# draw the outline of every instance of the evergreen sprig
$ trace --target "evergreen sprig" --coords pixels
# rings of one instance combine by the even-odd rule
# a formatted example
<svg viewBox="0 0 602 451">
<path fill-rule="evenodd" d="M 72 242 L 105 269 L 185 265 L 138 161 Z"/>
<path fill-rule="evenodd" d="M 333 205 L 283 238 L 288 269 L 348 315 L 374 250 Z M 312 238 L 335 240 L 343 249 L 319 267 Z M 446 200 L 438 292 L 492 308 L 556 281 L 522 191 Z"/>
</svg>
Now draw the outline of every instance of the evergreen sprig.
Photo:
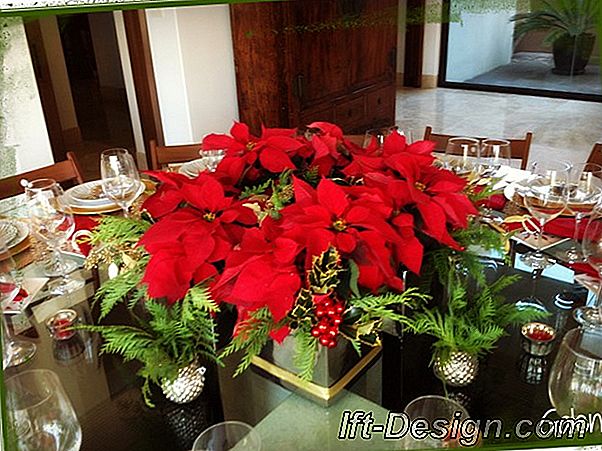
<svg viewBox="0 0 602 451">
<path fill-rule="evenodd" d="M 296 342 L 295 354 L 293 360 L 294 365 L 298 370 L 298 375 L 302 380 L 311 381 L 313 377 L 314 368 L 316 363 L 316 358 L 318 351 L 318 340 L 311 335 L 310 331 L 305 328 L 301 328 L 296 331 L 294 335 Z"/>
<path fill-rule="evenodd" d="M 266 306 L 255 311 L 249 313 L 249 317 L 239 323 L 236 329 L 235 334 L 230 343 L 221 353 L 222 358 L 226 357 L 236 352 L 244 351 L 244 354 L 234 373 L 234 377 L 238 376 L 248 368 L 252 362 L 252 358 L 258 355 L 270 338 L 270 332 L 284 326 L 284 323 L 275 323 L 270 311 Z"/>
<path fill-rule="evenodd" d="M 92 245 L 109 243 L 113 246 L 117 246 L 128 243 L 131 244 L 136 244 L 141 236 L 148 230 L 152 224 L 148 221 L 144 219 L 128 218 L 117 216 L 103 216 L 92 232 L 90 242 Z"/>
<path fill-rule="evenodd" d="M 534 309 L 519 309 L 513 304 L 507 304 L 500 292 L 517 281 L 518 276 L 502 276 L 492 283 L 479 286 L 478 291 L 471 299 L 465 287 L 466 279 L 456 279 L 450 289 L 446 308 L 437 307 L 429 308 L 423 306 L 420 311 L 416 312 L 408 323 L 409 328 L 413 333 L 431 335 L 437 339 L 433 346 L 445 360 L 451 352 L 460 351 L 475 355 L 482 355 L 493 350 L 496 344 L 506 333 L 506 328 L 511 325 L 520 324 L 543 317 L 546 314 Z"/>
<path fill-rule="evenodd" d="M 141 260 L 137 261 L 132 268 L 123 270 L 120 274 L 102 284 L 95 294 L 94 299 L 100 302 L 100 315 L 99 319 L 104 319 L 116 305 L 126 300 L 130 306 L 145 298 L 146 296 L 146 288 L 140 284 L 145 270 L 148 263 L 149 257 L 145 256 Z"/>
<path fill-rule="evenodd" d="M 147 317 L 137 319 L 137 325 L 84 325 L 77 328 L 99 333 L 103 339 L 101 352 L 121 355 L 125 361 L 137 360 L 143 364 L 137 375 L 144 377 L 143 393 L 145 401 L 149 406 L 153 406 L 150 397 L 150 382 L 160 384 L 164 381 L 173 379 L 178 375 L 178 370 L 190 364 L 200 357 L 210 361 L 222 363 L 216 351 L 217 337 L 213 315 L 218 309 L 206 288 L 198 286 L 190 289 L 182 300 L 172 305 L 168 305 L 158 300 L 148 299 L 144 304 Z"/>
</svg>

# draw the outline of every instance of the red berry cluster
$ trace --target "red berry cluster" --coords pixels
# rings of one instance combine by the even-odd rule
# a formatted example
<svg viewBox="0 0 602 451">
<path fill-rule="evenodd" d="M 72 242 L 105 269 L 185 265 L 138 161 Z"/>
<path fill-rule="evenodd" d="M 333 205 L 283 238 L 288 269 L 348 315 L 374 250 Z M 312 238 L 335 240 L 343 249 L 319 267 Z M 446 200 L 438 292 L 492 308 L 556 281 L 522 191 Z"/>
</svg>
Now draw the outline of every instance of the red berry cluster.
<svg viewBox="0 0 602 451">
<path fill-rule="evenodd" d="M 342 321 L 342 315 L 345 309 L 342 302 L 338 302 L 327 296 L 317 296 L 313 298 L 316 306 L 315 312 L 318 322 L 311 330 L 312 336 L 318 338 L 321 345 L 326 347 L 333 348 L 337 345 L 336 338 L 339 332 L 339 326 Z"/>
</svg>

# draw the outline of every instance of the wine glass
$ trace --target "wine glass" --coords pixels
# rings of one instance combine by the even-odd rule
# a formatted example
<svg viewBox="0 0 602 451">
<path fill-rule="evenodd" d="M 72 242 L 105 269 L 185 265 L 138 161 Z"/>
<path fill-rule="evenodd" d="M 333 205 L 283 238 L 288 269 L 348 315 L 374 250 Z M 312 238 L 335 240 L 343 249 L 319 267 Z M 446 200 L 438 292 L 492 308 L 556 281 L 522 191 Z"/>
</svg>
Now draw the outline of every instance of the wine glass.
<svg viewBox="0 0 602 451">
<path fill-rule="evenodd" d="M 226 451 L 230 450 L 251 451 L 260 451 L 261 447 L 261 441 L 257 432 L 248 424 L 238 421 L 226 421 L 212 426 L 201 433 L 195 441 L 193 445 L 193 451 Z"/>
<path fill-rule="evenodd" d="M 451 424 L 453 420 L 458 422 L 470 420 L 470 416 L 464 407 L 454 400 L 445 397 L 433 395 L 422 396 L 412 401 L 405 407 L 404 412 L 408 417 L 410 421 L 414 421 L 418 419 L 426 419 L 431 426 L 436 420 L 448 422 L 440 428 L 432 428 L 431 433 L 425 439 L 419 440 L 412 437 L 408 433 L 403 439 L 401 449 L 430 449 L 453 448 L 464 446 L 474 446 L 479 440 L 479 429 L 475 422 L 474 427 L 470 433 L 462 427 L 462 431 L 465 435 L 460 436 L 460 430 L 457 437 L 451 436 L 452 431 Z M 447 428 L 447 435 L 437 438 L 433 435 L 444 433 Z"/>
<path fill-rule="evenodd" d="M 598 273 L 601 280 L 602 280 L 602 205 L 598 203 L 592 213 L 583 235 L 582 246 L 583 254 L 587 261 Z M 597 285 L 599 285 L 596 301 L 593 306 L 577 308 L 574 312 L 574 316 L 577 321 L 584 326 L 589 327 L 596 327 L 602 330 L 602 282 Z"/>
<path fill-rule="evenodd" d="M 543 270 L 554 264 L 554 260 L 543 253 L 542 248 L 543 232 L 546 222 L 559 216 L 566 208 L 568 196 L 568 187 L 571 164 L 564 162 L 552 162 L 534 162 L 531 167 L 531 176 L 523 184 L 520 191 L 524 199 L 524 203 L 529 212 L 538 223 L 539 227 L 537 232 L 536 251 L 527 253 L 521 256 L 521 261 L 533 269 L 532 291 L 530 296 L 519 300 L 515 305 L 519 308 L 532 308 L 547 311 L 544 305 L 536 296 L 537 282 Z"/>
<path fill-rule="evenodd" d="M 129 152 L 125 149 L 119 148 L 107 149 L 101 153 L 101 168 L 102 188 L 106 196 L 112 200 L 122 208 L 125 217 L 129 217 L 129 208 L 140 193 L 141 183 L 138 171 L 133 158 Z"/>
<path fill-rule="evenodd" d="M 511 162 L 511 146 L 509 141 L 501 139 L 486 139 L 481 142 L 480 155 L 480 163 L 481 167 L 480 174 L 483 177 L 490 177 L 497 173 L 502 166 L 510 166 Z"/>
<path fill-rule="evenodd" d="M 3 367 L 7 368 L 19 365 L 28 361 L 33 357 L 36 351 L 35 343 L 15 338 L 12 333 L 7 321 L 6 314 L 4 314 L 4 306 L 14 300 L 20 290 L 20 284 L 17 276 L 14 262 L 5 245 L 4 241 L 0 239 L 0 308 L 2 308 L 2 325 L 4 329 L 3 334 L 4 345 L 3 350 Z"/>
<path fill-rule="evenodd" d="M 575 418 L 579 415 L 598 414 L 602 411 L 602 331 L 598 329 L 584 329 L 576 328 L 567 332 L 564 337 L 550 373 L 548 388 L 550 400 L 559 415 Z"/>
<path fill-rule="evenodd" d="M 217 167 L 225 155 L 225 150 L 221 149 L 215 149 L 211 150 L 201 150 L 199 153 L 208 171 L 213 172 L 217 169 Z"/>
<path fill-rule="evenodd" d="M 571 170 L 567 210 L 574 214 L 575 218 L 575 226 L 572 247 L 565 252 L 569 263 L 585 262 L 583 254 L 577 246 L 579 239 L 579 232 L 580 226 L 584 218 L 591 214 L 594 207 L 601 197 L 602 189 L 602 166 L 591 163 L 584 163 L 573 165 Z"/>
<path fill-rule="evenodd" d="M 6 380 L 7 406 L 12 428 L 12 435 L 16 437 L 19 450 L 34 451 L 46 450 L 51 451 L 78 451 L 82 441 L 82 433 L 80 425 L 72 405 L 63 388 L 56 373 L 46 369 L 37 369 L 22 372 Z"/>
<path fill-rule="evenodd" d="M 75 221 L 69 205 L 59 184 L 54 179 L 39 179 L 28 183 L 25 187 L 25 191 L 31 222 L 32 233 L 50 248 L 61 270 L 61 281 L 50 291 L 54 294 L 61 295 L 75 291 L 85 285 L 83 280 L 71 278 L 68 274 L 78 266 L 73 262 L 66 262 L 60 250 L 75 230 Z"/>
<path fill-rule="evenodd" d="M 479 169 L 480 145 L 480 141 L 474 138 L 462 137 L 455 137 L 448 140 L 445 151 L 445 167 L 460 176 L 468 176 Z"/>
<path fill-rule="evenodd" d="M 400 130 L 399 127 L 394 125 L 395 126 L 391 126 L 378 128 L 367 130 L 364 137 L 363 145 L 364 149 L 373 143 L 376 143 L 377 148 L 381 148 L 384 144 L 385 139 L 390 135 L 394 133 L 397 133 L 406 138 L 406 143 L 410 144 L 412 141 L 411 131 L 406 131 Z"/>
</svg>

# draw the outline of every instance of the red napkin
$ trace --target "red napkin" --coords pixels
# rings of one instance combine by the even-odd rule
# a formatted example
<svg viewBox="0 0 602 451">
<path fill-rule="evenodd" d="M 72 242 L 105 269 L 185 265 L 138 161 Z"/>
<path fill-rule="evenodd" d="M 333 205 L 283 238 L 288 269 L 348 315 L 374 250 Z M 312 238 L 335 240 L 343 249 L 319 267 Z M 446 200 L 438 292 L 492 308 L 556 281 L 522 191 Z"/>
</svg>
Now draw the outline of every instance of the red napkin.
<svg viewBox="0 0 602 451">
<path fill-rule="evenodd" d="M 550 234 L 563 237 L 573 238 L 575 230 L 575 219 L 571 217 L 563 217 L 552 220 L 544 226 L 544 231 Z M 585 224 L 586 223 L 582 222 L 578 232 L 578 238 L 582 239 L 585 228 Z"/>
<path fill-rule="evenodd" d="M 507 200 L 503 194 L 495 194 L 484 200 L 478 203 L 479 204 L 491 209 L 499 211 L 503 210 L 507 202 Z"/>
<path fill-rule="evenodd" d="M 20 288 L 20 289 L 16 296 L 12 300 L 11 302 L 15 303 L 19 303 L 21 302 L 28 297 L 28 294 L 26 290 L 22 288 Z M 12 283 L 0 282 L 0 292 L 5 293 L 3 294 L 9 293 L 15 289 L 16 285 Z"/>
<path fill-rule="evenodd" d="M 95 228 L 98 223 L 100 216 L 79 215 L 75 215 L 75 228 L 76 232 L 82 230 L 87 230 L 91 231 Z M 83 241 L 78 241 L 78 245 L 80 250 L 84 256 L 88 255 L 91 249 L 90 243 Z"/>
</svg>

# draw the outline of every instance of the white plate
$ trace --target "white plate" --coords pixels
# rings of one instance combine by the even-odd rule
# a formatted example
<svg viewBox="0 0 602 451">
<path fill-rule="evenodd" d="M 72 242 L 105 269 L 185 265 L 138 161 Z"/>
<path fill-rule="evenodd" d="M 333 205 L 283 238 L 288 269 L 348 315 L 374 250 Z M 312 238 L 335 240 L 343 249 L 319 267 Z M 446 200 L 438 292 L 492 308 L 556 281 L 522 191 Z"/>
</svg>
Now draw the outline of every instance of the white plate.
<svg viewBox="0 0 602 451">
<path fill-rule="evenodd" d="M 18 221 L 13 221 L 12 223 L 16 228 L 18 232 L 16 236 L 8 244 L 8 248 L 10 249 L 15 247 L 25 240 L 29 234 L 29 227 L 25 223 Z"/>
<path fill-rule="evenodd" d="M 97 180 L 72 187 L 65 192 L 66 198 L 70 205 L 80 208 L 93 208 L 104 207 L 114 205 L 113 201 L 104 195 L 101 186 L 101 181 Z"/>
<path fill-rule="evenodd" d="M 197 177 L 201 172 L 207 169 L 207 166 L 205 162 L 204 158 L 193 160 L 194 161 L 187 162 L 181 165 L 178 172 L 188 177 L 193 178 Z"/>
<path fill-rule="evenodd" d="M 4 221 L 0 221 L 0 241 L 6 243 L 7 245 L 18 235 L 18 230 L 14 223 L 11 221 L 2 220 Z"/>
</svg>

